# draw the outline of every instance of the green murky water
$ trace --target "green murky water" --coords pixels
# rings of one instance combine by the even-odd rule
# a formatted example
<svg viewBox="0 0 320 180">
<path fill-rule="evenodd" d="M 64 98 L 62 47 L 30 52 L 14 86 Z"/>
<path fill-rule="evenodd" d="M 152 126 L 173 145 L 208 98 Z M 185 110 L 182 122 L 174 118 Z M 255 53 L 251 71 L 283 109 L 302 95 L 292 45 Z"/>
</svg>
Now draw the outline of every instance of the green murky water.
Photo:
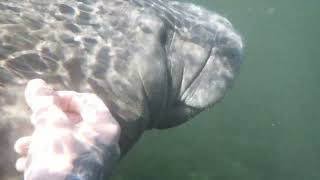
<svg viewBox="0 0 320 180">
<path fill-rule="evenodd" d="M 203 113 L 188 123 L 173 129 L 146 133 L 142 139 L 121 163 L 113 180 L 320 180 L 320 52 L 320 0 L 244 0 L 240 1 L 230 0 L 192 0 L 198 4 L 203 5 L 222 14 L 231 20 L 234 25 L 243 36 L 245 43 L 245 61 L 234 88 L 229 92 L 224 101 L 208 112 Z"/>
</svg>

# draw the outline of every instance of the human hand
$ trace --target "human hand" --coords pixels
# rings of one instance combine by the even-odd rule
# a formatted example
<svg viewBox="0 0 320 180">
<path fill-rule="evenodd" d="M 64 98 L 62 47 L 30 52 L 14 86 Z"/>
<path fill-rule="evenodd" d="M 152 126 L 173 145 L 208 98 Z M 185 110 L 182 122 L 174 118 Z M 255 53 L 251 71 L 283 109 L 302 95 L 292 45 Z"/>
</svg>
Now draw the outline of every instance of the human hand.
<svg viewBox="0 0 320 180">
<path fill-rule="evenodd" d="M 35 128 L 34 133 L 30 136 L 20 138 L 15 145 L 15 149 L 22 157 L 17 160 L 16 167 L 18 171 L 24 171 L 24 180 L 55 180 L 76 179 L 86 180 L 99 179 L 105 173 L 102 171 L 108 171 L 118 158 L 120 154 L 118 143 L 120 134 L 120 127 L 100 98 L 94 94 L 88 93 L 79 93 L 72 91 L 55 91 L 48 86 L 43 80 L 37 79 L 30 81 L 27 86 L 25 92 L 26 101 L 32 111 L 31 121 Z"/>
</svg>

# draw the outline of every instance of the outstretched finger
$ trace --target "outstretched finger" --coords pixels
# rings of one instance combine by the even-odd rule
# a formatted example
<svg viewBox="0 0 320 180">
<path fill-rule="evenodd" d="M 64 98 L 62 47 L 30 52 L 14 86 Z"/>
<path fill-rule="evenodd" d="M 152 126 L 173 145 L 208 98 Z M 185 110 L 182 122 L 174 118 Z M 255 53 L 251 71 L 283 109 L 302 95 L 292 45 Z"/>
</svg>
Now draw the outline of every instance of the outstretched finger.
<svg viewBox="0 0 320 180">
<path fill-rule="evenodd" d="M 68 112 L 63 112 L 59 107 L 55 105 L 50 105 L 52 106 L 44 107 L 40 108 L 33 113 L 31 117 L 31 122 L 36 126 L 50 126 L 60 128 L 68 128 L 73 126 L 81 121 L 82 119 L 80 115 L 76 113 Z"/>
<path fill-rule="evenodd" d="M 26 101 L 30 108 L 34 111 L 38 110 L 39 108 L 46 107 L 56 104 L 57 98 L 56 100 L 56 96 L 54 96 L 55 92 L 46 82 L 41 79 L 32 79 L 34 80 L 30 80 L 27 85 L 25 91 L 25 95 Z"/>
<path fill-rule="evenodd" d="M 49 124 L 62 127 L 68 125 L 72 125 L 79 122 L 79 116 L 76 117 L 76 114 L 68 114 L 64 113 L 63 108 L 64 110 L 67 102 L 64 98 L 61 100 L 56 94 L 56 92 L 44 81 L 40 79 L 34 79 L 29 81 L 25 90 L 25 95 L 26 101 L 29 106 L 33 112 L 31 119 L 32 124 L 36 126 L 40 124 L 44 124 L 48 125 Z"/>
<path fill-rule="evenodd" d="M 84 121 L 89 123 L 108 122 L 116 123 L 116 122 L 112 116 L 108 108 L 104 103 L 97 95 L 90 93 L 79 93 L 72 91 L 57 91 L 56 94 L 57 95 L 59 100 L 60 106 L 64 111 L 73 112 L 80 114 L 83 120 Z"/>
<path fill-rule="evenodd" d="M 16 170 L 20 172 L 24 172 L 26 168 L 27 161 L 27 157 L 23 157 L 19 158 L 16 162 L 16 164 L 15 167 L 16 165 Z"/>
</svg>

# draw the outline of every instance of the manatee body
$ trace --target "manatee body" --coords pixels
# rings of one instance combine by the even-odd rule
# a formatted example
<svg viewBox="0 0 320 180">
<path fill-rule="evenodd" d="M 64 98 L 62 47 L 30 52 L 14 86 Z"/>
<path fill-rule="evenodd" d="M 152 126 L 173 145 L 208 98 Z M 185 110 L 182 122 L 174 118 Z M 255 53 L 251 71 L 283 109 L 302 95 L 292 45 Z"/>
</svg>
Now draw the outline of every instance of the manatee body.
<svg viewBox="0 0 320 180">
<path fill-rule="evenodd" d="M 145 130 L 156 128 L 160 129 L 174 127 L 186 121 L 221 100 L 238 72 L 242 56 L 242 42 L 240 37 L 227 19 L 215 13 L 189 3 L 161 0 L 12 0 L 8 1 L 0 0 L 0 140 L 1 144 L 0 149 L 1 156 L 0 163 L 0 179 L 19 179 L 19 174 L 15 171 L 14 164 L 17 156 L 12 149 L 14 143 L 18 137 L 30 134 L 32 128 L 29 122 L 30 112 L 25 103 L 23 94 L 26 83 L 31 79 L 41 78 L 57 89 L 96 93 L 105 103 L 121 126 L 122 132 L 120 140 L 120 146 L 122 155 L 126 154 Z"/>
</svg>

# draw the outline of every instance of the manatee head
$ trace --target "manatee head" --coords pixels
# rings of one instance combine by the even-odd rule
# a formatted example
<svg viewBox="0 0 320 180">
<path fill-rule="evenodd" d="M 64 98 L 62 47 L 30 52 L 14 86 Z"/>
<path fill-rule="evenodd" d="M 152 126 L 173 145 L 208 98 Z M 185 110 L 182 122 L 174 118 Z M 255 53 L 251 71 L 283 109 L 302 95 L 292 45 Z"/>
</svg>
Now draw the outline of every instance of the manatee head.
<svg viewBox="0 0 320 180">
<path fill-rule="evenodd" d="M 8 146 L 0 146 L 0 151 L 4 158 L 0 160 L 0 179 L 16 179 L 20 176 L 13 170 L 16 157 L 11 147 L 18 138 L 31 132 L 29 121 L 30 112 L 25 104 L 23 95 L 24 87 L 30 79 L 39 78 L 44 80 L 56 89 L 95 93 L 101 98 L 109 109 L 113 117 L 119 122 L 121 129 L 120 142 L 121 156 L 125 155 L 137 141 L 143 132 L 150 129 L 161 129 L 173 127 L 181 124 L 220 101 L 231 86 L 238 73 L 242 58 L 242 42 L 241 38 L 227 19 L 214 12 L 192 4 L 165 0 L 134 0 L 130 1 L 118 0 L 103 1 L 75 0 L 62 1 L 58 0 L 47 1 L 41 0 L 13 0 L 9 2 L 0 2 L 0 111 L 2 115 L 0 123 L 1 143 Z M 86 180 L 97 180 L 101 177 L 109 176 L 112 169 L 116 163 L 110 163 L 106 160 L 103 168 L 91 169 L 82 168 L 80 173 L 95 174 Z"/>
</svg>

